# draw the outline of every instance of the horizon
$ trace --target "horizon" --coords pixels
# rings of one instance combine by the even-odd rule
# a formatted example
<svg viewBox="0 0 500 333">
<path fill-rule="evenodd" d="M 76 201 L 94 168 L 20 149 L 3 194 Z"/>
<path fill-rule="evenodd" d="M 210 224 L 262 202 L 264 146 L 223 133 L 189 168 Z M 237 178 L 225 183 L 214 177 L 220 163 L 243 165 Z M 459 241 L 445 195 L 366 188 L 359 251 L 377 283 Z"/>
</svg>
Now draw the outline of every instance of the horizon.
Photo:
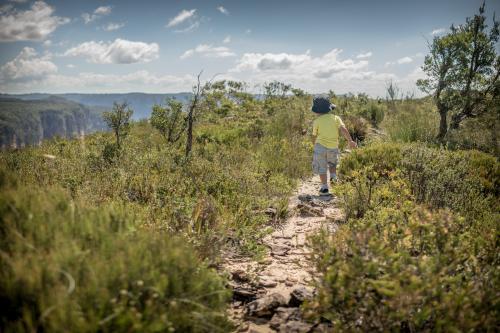
<svg viewBox="0 0 500 333">
<path fill-rule="evenodd" d="M 332 90 L 339 95 L 365 93 L 372 97 L 384 97 L 387 83 L 393 80 L 404 93 L 414 93 L 416 97 L 426 96 L 415 87 L 416 80 L 425 77 L 420 67 L 427 52 L 427 41 L 446 32 L 452 24 L 459 24 L 477 12 L 483 0 L 449 0 L 412 2 L 372 1 L 313 1 L 306 4 L 298 1 L 255 2 L 251 4 L 237 1 L 191 1 L 160 3 L 145 0 L 138 5 L 135 1 L 91 1 L 83 3 L 70 3 L 62 1 L 41 1 L 11 0 L 0 6 L 0 92 L 4 94 L 128 94 L 132 93 L 161 94 L 189 93 L 196 80 L 196 74 L 203 70 L 202 83 L 216 75 L 218 79 L 244 81 L 250 93 L 261 94 L 264 82 L 281 81 L 312 94 L 322 94 Z M 486 1 L 486 10 L 489 26 L 494 13 L 500 11 L 500 2 Z"/>
</svg>

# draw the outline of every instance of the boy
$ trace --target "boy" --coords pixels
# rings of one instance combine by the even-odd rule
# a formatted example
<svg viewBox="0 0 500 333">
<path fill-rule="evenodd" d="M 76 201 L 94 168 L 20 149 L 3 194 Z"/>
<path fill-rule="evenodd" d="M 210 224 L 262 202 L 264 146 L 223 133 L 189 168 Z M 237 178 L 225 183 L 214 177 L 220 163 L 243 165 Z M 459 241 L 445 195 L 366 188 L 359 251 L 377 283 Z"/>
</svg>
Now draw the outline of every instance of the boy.
<svg viewBox="0 0 500 333">
<path fill-rule="evenodd" d="M 328 99 L 323 97 L 316 97 L 313 101 L 312 111 L 318 114 L 318 117 L 314 120 L 312 137 L 314 145 L 313 166 L 313 172 L 320 175 L 321 182 L 320 195 L 329 195 L 327 179 L 327 170 L 329 167 L 330 175 L 330 180 L 332 183 L 337 180 L 336 169 L 339 157 L 339 151 L 338 147 L 339 139 L 339 130 L 347 141 L 350 148 L 354 148 L 358 146 L 352 139 L 341 118 L 329 112 L 334 109 L 335 105 L 330 103 Z"/>
</svg>

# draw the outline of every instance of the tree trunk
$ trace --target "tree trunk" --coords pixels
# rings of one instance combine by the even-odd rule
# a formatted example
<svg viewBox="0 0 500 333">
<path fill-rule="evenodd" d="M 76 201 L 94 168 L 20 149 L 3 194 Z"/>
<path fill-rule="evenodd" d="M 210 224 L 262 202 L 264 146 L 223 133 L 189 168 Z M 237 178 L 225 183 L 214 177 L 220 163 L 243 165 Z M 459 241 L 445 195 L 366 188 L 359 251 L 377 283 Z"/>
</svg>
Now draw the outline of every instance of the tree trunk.
<svg viewBox="0 0 500 333">
<path fill-rule="evenodd" d="M 193 136 L 192 132 L 193 130 L 193 111 L 194 107 L 192 107 L 189 112 L 188 115 L 188 119 L 187 136 L 186 149 L 185 156 L 188 157 L 192 148 L 192 144 Z"/>
<path fill-rule="evenodd" d="M 438 106 L 440 116 L 440 120 L 439 131 L 437 138 L 439 142 L 443 142 L 448 130 L 447 117 L 447 109 L 446 109 L 441 105 L 442 106 Z"/>
<path fill-rule="evenodd" d="M 188 117 L 187 136 L 185 156 L 188 157 L 192 149 L 193 134 L 194 112 L 195 112 L 197 107 L 198 101 L 202 92 L 201 86 L 200 83 L 200 77 L 203 71 L 202 71 L 198 74 L 197 79 L 197 84 L 195 88 L 195 92 L 193 100 L 188 113 Z"/>
</svg>

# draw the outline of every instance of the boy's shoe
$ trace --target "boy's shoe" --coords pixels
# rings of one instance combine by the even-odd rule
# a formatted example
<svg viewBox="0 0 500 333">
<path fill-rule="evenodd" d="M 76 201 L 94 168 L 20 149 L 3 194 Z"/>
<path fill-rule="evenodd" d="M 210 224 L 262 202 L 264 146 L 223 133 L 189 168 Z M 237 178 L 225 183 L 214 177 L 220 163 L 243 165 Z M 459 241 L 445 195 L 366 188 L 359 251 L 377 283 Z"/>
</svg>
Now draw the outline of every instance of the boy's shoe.
<svg viewBox="0 0 500 333">
<path fill-rule="evenodd" d="M 320 196 L 330 195 L 328 188 L 321 188 L 319 191 Z"/>
</svg>

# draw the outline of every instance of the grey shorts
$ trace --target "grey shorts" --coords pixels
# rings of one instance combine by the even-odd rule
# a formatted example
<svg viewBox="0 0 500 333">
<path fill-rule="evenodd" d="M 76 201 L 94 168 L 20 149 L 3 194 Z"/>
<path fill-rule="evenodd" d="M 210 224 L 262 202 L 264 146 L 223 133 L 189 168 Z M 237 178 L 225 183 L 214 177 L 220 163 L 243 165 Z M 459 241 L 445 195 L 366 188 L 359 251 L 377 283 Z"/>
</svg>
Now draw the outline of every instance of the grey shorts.
<svg viewBox="0 0 500 333">
<path fill-rule="evenodd" d="M 338 162 L 339 158 L 339 151 L 337 148 L 333 149 L 327 148 L 318 143 L 316 143 L 314 147 L 313 162 L 312 164 L 313 168 L 313 172 L 316 174 L 326 174 L 329 166 L 336 166 Z"/>
</svg>

